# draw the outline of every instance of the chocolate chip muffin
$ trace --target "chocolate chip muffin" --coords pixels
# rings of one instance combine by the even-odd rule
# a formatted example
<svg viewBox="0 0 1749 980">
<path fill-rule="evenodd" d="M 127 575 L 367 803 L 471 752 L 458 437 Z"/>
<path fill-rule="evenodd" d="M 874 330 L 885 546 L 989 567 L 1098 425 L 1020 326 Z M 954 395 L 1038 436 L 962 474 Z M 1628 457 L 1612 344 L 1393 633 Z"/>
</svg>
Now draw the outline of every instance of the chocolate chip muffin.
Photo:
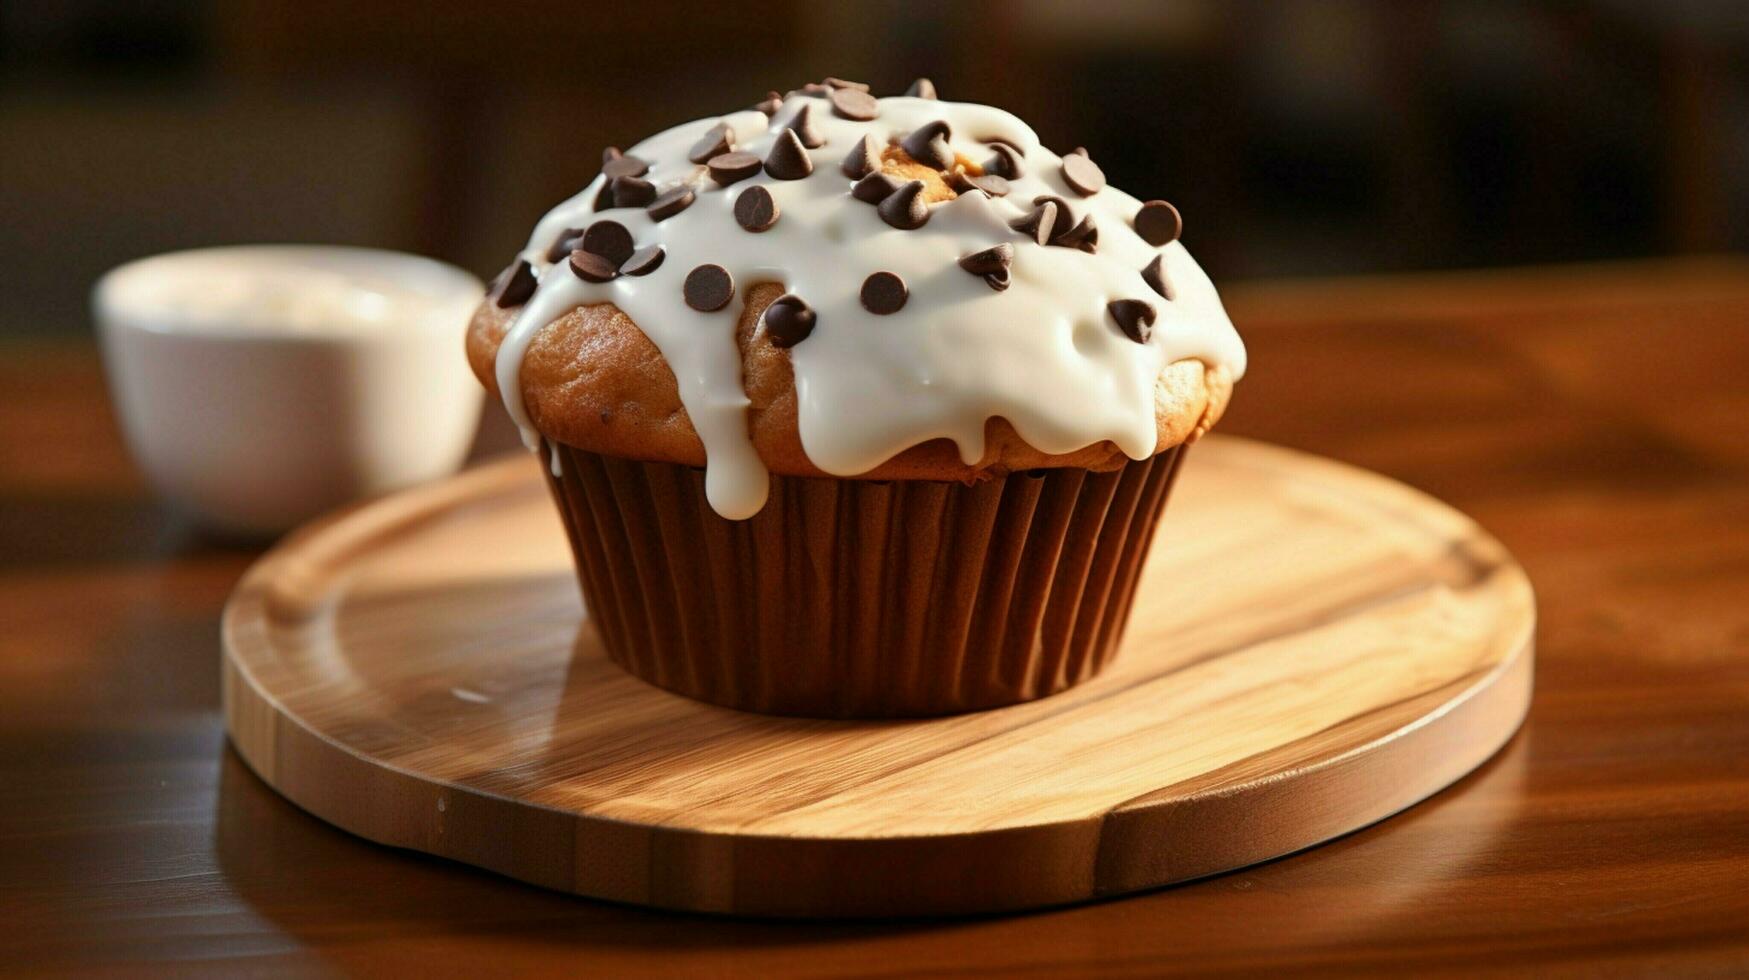
<svg viewBox="0 0 1749 980">
<path fill-rule="evenodd" d="M 750 109 L 677 127 L 604 157 L 599 177 L 540 221 L 521 255 L 499 277 L 470 325 L 468 358 L 543 459 L 576 559 L 590 620 L 613 659 L 638 677 L 681 694 L 745 710 L 832 717 L 904 717 L 989 708 L 1046 696 L 1093 676 L 1115 651 L 1145 554 L 1184 450 L 1220 417 L 1246 354 L 1208 279 L 1179 242 L 1179 213 L 1165 200 L 1139 200 L 1111 187 L 1087 149 L 1054 154 L 1015 116 L 988 106 L 941 102 L 924 80 L 904 96 L 875 99 L 864 86 L 835 79 L 768 97 Z"/>
</svg>

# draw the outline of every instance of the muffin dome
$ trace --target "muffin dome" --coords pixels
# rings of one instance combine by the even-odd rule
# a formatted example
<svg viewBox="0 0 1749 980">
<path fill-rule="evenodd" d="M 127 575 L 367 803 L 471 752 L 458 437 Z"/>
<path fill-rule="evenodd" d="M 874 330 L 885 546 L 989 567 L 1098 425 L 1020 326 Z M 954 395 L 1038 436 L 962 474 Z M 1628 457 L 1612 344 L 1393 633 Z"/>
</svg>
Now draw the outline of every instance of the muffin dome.
<svg viewBox="0 0 1749 980">
<path fill-rule="evenodd" d="M 1177 240 L 1178 212 L 1111 188 L 1088 153 L 1053 154 L 1019 119 L 998 109 L 916 96 L 875 99 L 858 84 L 835 82 L 772 96 L 753 109 L 678 126 L 621 152 L 608 150 L 600 176 L 545 217 L 475 315 L 468 337 L 469 360 L 485 385 L 498 393 L 532 449 L 540 438 L 627 459 L 705 465 L 709 503 L 724 518 L 748 518 L 765 504 L 769 475 L 975 481 L 1019 470 L 1072 466 L 1108 470 L 1193 440 L 1217 419 L 1246 363 L 1244 350 L 1208 279 Z"/>
</svg>

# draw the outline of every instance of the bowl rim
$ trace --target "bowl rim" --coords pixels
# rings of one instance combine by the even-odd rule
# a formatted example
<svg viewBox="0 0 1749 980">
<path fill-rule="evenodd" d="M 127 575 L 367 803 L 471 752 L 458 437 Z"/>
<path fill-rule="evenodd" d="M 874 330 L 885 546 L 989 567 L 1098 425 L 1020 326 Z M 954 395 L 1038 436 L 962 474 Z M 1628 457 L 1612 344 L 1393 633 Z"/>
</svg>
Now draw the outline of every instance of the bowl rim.
<svg viewBox="0 0 1749 980">
<path fill-rule="evenodd" d="M 470 271 L 431 257 L 395 250 L 361 246 L 302 243 L 254 243 L 198 247 L 153 254 L 130 260 L 103 273 L 91 288 L 91 306 L 102 332 L 124 329 L 160 335 L 227 341 L 307 342 L 329 344 L 367 342 L 379 332 L 367 330 L 312 330 L 276 325 L 270 321 L 245 324 L 183 317 L 135 302 L 127 291 L 139 278 L 170 267 L 234 258 L 257 262 L 281 261 L 315 270 L 325 269 L 343 273 L 374 271 L 378 279 L 390 279 L 431 301 L 433 308 L 454 302 L 457 309 L 470 308 L 484 295 L 485 284 Z M 408 328 L 426 331 L 454 329 L 443 317 L 416 315 L 403 318 L 391 335 Z"/>
</svg>

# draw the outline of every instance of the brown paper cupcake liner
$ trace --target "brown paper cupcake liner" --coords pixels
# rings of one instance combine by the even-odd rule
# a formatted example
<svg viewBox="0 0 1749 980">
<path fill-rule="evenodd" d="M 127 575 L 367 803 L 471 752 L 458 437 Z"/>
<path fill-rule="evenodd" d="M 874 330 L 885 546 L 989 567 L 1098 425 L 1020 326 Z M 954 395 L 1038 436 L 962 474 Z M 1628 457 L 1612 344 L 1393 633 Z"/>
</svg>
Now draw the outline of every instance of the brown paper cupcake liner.
<svg viewBox="0 0 1749 980">
<path fill-rule="evenodd" d="M 737 522 L 719 518 L 706 501 L 702 471 L 683 465 L 622 460 L 557 444 L 561 476 L 548 477 L 575 554 L 586 604 L 611 659 L 648 683 L 700 700 L 749 711 L 818 717 L 865 718 L 939 715 L 1021 703 L 1063 690 L 1097 674 L 1118 646 L 1141 568 L 1183 453 L 1183 446 L 1104 474 L 1074 469 L 1034 471 L 979 483 L 772 477 L 769 502 L 754 518 Z"/>
</svg>

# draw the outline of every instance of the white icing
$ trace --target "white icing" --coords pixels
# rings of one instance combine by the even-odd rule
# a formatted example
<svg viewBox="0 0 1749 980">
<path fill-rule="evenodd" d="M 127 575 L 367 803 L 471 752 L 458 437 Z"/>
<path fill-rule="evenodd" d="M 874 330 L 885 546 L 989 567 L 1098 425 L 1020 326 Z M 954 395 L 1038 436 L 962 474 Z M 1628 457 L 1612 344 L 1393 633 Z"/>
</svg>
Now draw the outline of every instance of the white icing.
<svg viewBox="0 0 1749 980">
<path fill-rule="evenodd" d="M 539 445 L 521 398 L 520 372 L 526 349 L 540 329 L 579 305 L 612 302 L 640 326 L 673 368 L 682 401 L 707 453 L 707 495 L 716 512 L 735 520 L 756 514 L 765 501 L 769 478 L 749 438 L 736 325 L 748 286 L 774 280 L 807 302 L 818 316 L 811 335 L 792 349 L 801 442 L 811 462 L 825 472 L 854 477 L 933 437 L 952 439 L 968 464 L 982 457 L 986 420 L 1005 417 L 1028 444 L 1047 453 L 1067 453 L 1108 439 L 1133 459 L 1147 458 L 1157 442 L 1154 384 L 1167 363 L 1193 357 L 1242 376 L 1246 353 L 1209 280 L 1179 242 L 1155 249 L 1132 230 L 1139 200 L 1111 187 L 1082 198 L 1064 182 L 1059 161 L 1018 118 L 993 107 L 902 97 L 881 99 L 878 118 L 862 123 L 836 117 L 826 100 L 797 94 L 770 120 L 755 110 L 684 124 L 652 137 L 626 152 L 650 163 L 649 179 L 660 191 L 685 181 L 698 193 L 694 205 L 658 224 L 640 208 L 592 211 L 603 177 L 544 216 L 521 256 L 540 271 L 538 291 L 517 315 L 497 355 L 496 372 L 506 407 L 532 449 Z M 1002 137 L 1023 149 L 1025 172 L 1003 199 L 971 193 L 935 206 L 925 227 L 907 232 L 885 224 L 874 206 L 852 198 L 839 163 L 866 132 L 885 145 L 938 118 L 951 126 L 950 147 L 980 163 L 993 155 L 985 140 Z M 805 102 L 824 145 L 810 151 L 815 171 L 803 180 L 779 181 L 763 173 L 722 189 L 686 153 L 719 120 L 733 128 L 738 149 L 764 158 L 785 125 Z M 562 232 L 606 218 L 626 226 L 639 247 L 660 243 L 667 257 L 655 273 L 593 284 L 577 278 L 564 260 L 548 266 L 544 254 Z M 1030 242 L 1008 225 L 1045 193 L 1067 200 L 1076 217 L 1092 213 L 1099 235 L 1096 254 Z M 685 306 L 681 283 L 695 266 L 715 263 L 731 272 L 739 297 L 717 312 L 702 313 Z M 955 264 L 960 257 L 1003 241 L 1015 242 L 1011 287 L 999 293 Z M 895 315 L 874 316 L 858 300 L 863 280 L 876 271 L 896 272 L 909 286 L 909 302 Z M 740 192 L 765 185 L 782 211 L 775 226 L 761 234 L 742 230 L 731 211 Z M 1105 312 L 1108 301 L 1127 298 L 1147 300 L 1159 314 L 1146 344 L 1130 341 Z M 1169 302 L 1148 287 L 1140 271 L 1162 252 L 1176 299 Z"/>
</svg>

